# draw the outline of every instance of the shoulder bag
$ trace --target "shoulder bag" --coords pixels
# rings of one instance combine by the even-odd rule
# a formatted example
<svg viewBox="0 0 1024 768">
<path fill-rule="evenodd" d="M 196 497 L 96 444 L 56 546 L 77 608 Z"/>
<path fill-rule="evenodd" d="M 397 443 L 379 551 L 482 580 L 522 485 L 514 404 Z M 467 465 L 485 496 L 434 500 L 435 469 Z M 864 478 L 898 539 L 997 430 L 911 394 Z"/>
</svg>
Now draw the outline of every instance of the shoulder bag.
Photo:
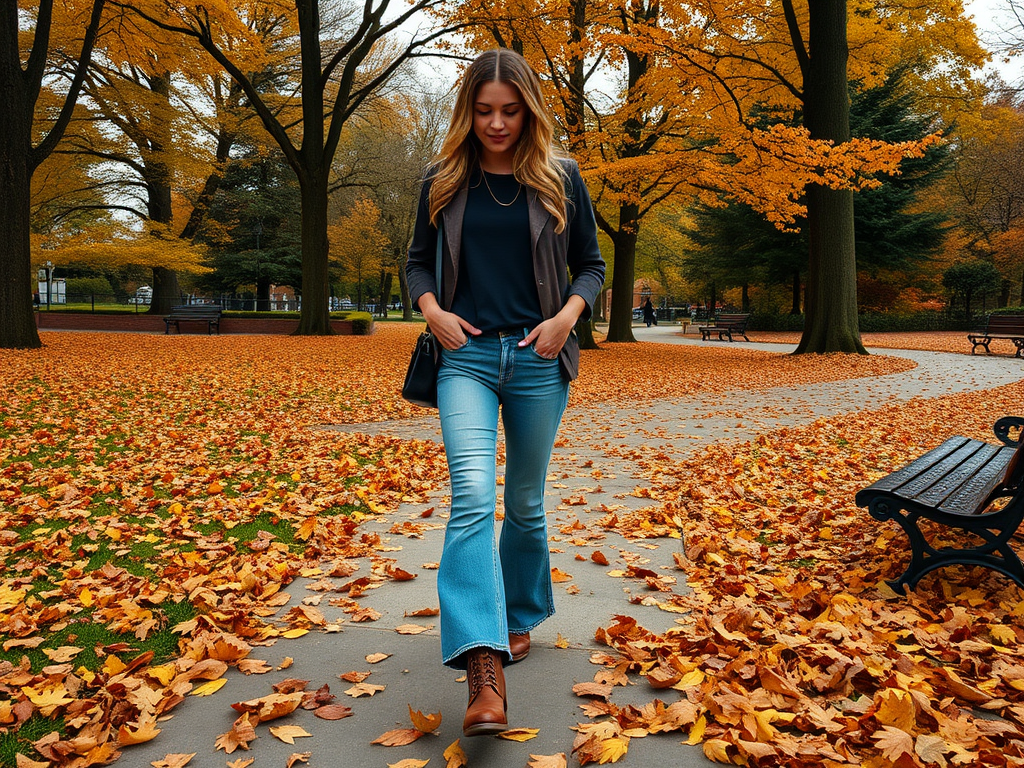
<svg viewBox="0 0 1024 768">
<path fill-rule="evenodd" d="M 402 398 L 411 403 L 422 407 L 437 408 L 437 375 L 440 362 L 440 344 L 427 326 L 427 330 L 420 334 L 413 350 L 401 393 Z M 443 232 L 443 223 L 439 223 L 437 237 L 435 272 L 437 288 L 437 299 L 441 301 L 441 283 Z"/>
</svg>

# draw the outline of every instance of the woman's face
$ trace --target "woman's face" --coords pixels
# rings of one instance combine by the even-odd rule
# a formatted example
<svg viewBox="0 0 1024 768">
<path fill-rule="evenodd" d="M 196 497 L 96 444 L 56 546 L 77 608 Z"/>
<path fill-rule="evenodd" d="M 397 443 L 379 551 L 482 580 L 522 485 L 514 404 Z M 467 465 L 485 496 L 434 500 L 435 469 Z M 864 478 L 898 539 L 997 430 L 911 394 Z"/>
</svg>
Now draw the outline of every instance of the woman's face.
<svg viewBox="0 0 1024 768">
<path fill-rule="evenodd" d="M 523 102 L 518 90 L 511 84 L 494 81 L 480 84 L 474 102 L 473 132 L 482 146 L 484 155 L 498 156 L 513 150 L 522 133 L 528 109 Z"/>
</svg>

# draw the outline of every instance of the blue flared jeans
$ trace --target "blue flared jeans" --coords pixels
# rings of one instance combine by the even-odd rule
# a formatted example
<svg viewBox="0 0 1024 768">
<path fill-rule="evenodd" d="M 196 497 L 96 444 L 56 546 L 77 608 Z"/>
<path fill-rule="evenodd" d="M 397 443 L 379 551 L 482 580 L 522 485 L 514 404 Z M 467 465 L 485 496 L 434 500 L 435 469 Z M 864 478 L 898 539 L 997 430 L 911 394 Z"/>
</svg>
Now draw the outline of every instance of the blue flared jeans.
<svg viewBox="0 0 1024 768">
<path fill-rule="evenodd" d="M 555 438 L 568 398 L 568 385 L 558 361 L 544 359 L 531 347 L 517 347 L 526 332 L 473 336 L 459 350 L 442 350 L 438 381 L 438 405 L 451 481 L 451 507 L 438 574 L 442 659 L 447 666 L 465 669 L 464 652 L 484 646 L 502 652 L 507 662 L 510 658 L 507 634 L 528 632 L 554 613 L 544 501 L 546 473 Z M 504 517 L 499 540 L 495 537 L 497 424 L 499 405 L 505 434 L 506 464 L 504 491 Z"/>
</svg>

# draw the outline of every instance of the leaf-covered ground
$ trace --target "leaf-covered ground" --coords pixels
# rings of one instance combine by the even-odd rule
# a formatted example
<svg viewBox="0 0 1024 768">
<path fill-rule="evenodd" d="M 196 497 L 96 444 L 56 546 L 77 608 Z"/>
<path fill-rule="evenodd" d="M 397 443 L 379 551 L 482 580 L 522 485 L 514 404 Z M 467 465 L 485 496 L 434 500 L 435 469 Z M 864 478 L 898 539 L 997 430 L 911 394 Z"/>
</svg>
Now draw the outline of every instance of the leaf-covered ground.
<svg viewBox="0 0 1024 768">
<path fill-rule="evenodd" d="M 325 625 L 319 611 L 298 605 L 273 618 L 288 600 L 280 588 L 309 567 L 326 564 L 329 575 L 345 575 L 347 557 L 375 556 L 375 541 L 358 528 L 363 515 L 386 513 L 441 486 L 446 480 L 442 449 L 436 443 L 317 429 L 323 424 L 351 424 L 423 415 L 396 396 L 417 325 L 382 325 L 373 336 L 313 339 L 73 333 L 45 333 L 43 350 L 3 352 L 0 367 L 0 667 L 0 765 L 82 767 L 114 761 L 122 747 L 156 737 L 158 720 L 189 696 L 214 689 L 229 664 L 243 664 L 250 644 L 293 636 Z M 827 381 L 906 370 L 912 362 L 877 356 L 790 357 L 721 346 L 620 345 L 584 354 L 584 375 L 574 388 L 572 404 L 613 401 L 620 405 L 687 394 Z M 831 495 L 819 493 L 813 472 L 799 471 L 786 435 L 774 443 L 731 450 L 764 452 L 764 480 L 699 474 L 700 464 L 660 467 L 668 517 L 721 528 L 716 509 L 730 509 L 741 539 L 781 535 L 806 495 L 822 510 L 831 510 Z M 795 501 L 757 513 L 776 517 L 768 534 L 743 517 L 758 493 L 779 495 L 775 471 Z M 876 437 L 872 462 L 835 458 L 846 471 L 872 474 L 914 452 L 888 454 L 889 436 Z M 735 590 L 697 568 L 686 576 L 717 611 Z M 708 737 L 727 742 L 726 721 L 705 707 Z M 277 700 L 246 709 L 232 739 L 241 738 L 265 705 L 276 712 Z M 693 654 L 707 687 L 726 666 Z M 331 707 L 329 700 L 290 692 L 287 706 Z M 738 486 L 751 485 L 742 503 L 724 503 Z M 726 562 L 730 538 L 708 553 Z M 701 547 L 699 529 L 686 531 L 690 547 Z M 959 421 L 939 419 L 933 429 L 944 433 Z M 629 533 L 632 519 L 608 520 Z M 766 537 L 769 554 L 782 549 Z M 810 569 L 810 554 L 795 556 Z"/>
<path fill-rule="evenodd" d="M 942 331 L 940 332 L 916 332 L 862 333 L 862 341 L 866 347 L 894 349 L 902 349 L 970 354 L 973 346 L 967 339 L 967 333 L 959 331 Z M 796 344 L 800 341 L 800 334 L 792 332 L 776 332 L 754 331 L 748 333 L 750 340 L 756 342 Z M 990 342 L 990 350 L 994 355 L 1011 356 L 1015 353 L 1016 348 L 1011 340 L 997 339 Z M 984 350 L 980 350 L 978 354 L 984 354 Z"/>
<path fill-rule="evenodd" d="M 827 766 L 1024 765 L 1024 593 L 1009 580 L 986 569 L 955 567 L 933 572 L 907 597 L 895 595 L 883 581 L 899 576 L 907 561 L 907 539 L 894 524 L 879 524 L 854 504 L 855 492 L 956 433 L 993 441 L 990 427 L 1001 415 L 1022 413 L 1023 383 L 988 391 L 913 403 L 819 421 L 807 427 L 782 430 L 742 445 L 715 445 L 685 461 L 652 461 L 636 456 L 654 482 L 657 513 L 608 516 L 604 525 L 649 538 L 682 529 L 686 556 L 678 561 L 691 592 L 662 603 L 684 615 L 678 628 L 660 636 L 647 632 L 626 615 L 598 635 L 618 652 L 597 679 L 608 680 L 611 670 L 644 674 L 653 690 L 650 706 L 618 708 L 604 700 L 589 709 L 598 719 L 577 746 L 582 759 L 597 759 L 602 745 L 645 733 L 680 730 L 716 761 L 759 766 Z M 940 541 L 956 534 L 936 531 Z"/>
</svg>

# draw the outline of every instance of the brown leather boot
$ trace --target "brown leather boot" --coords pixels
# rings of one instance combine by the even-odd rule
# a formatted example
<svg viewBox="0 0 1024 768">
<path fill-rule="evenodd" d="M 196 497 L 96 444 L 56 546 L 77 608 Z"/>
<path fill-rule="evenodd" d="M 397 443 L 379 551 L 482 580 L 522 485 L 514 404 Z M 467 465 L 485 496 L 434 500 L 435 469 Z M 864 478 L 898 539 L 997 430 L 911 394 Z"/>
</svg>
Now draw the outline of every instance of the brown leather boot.
<svg viewBox="0 0 1024 768">
<path fill-rule="evenodd" d="M 509 633 L 508 637 L 511 657 L 511 664 L 523 660 L 530 653 L 531 645 L 530 635 L 528 631 L 527 633 Z"/>
<path fill-rule="evenodd" d="M 469 691 L 469 701 L 463 727 L 465 736 L 491 735 L 508 730 L 506 712 L 507 707 L 505 685 L 500 654 L 492 649 L 482 647 L 470 650 L 467 655 L 467 676 Z"/>
</svg>

